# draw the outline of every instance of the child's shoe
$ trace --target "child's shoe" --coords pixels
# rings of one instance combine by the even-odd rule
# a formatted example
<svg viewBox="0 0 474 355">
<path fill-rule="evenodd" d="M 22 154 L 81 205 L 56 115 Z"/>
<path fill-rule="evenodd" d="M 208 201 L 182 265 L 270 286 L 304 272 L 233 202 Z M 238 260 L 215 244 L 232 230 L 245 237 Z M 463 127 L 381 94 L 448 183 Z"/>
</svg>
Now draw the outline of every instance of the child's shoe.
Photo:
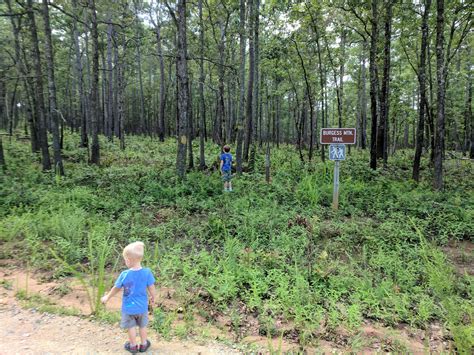
<svg viewBox="0 0 474 355">
<path fill-rule="evenodd" d="M 138 345 L 131 346 L 130 342 L 127 341 L 124 346 L 124 349 L 130 352 L 130 353 L 135 354 L 140 351 Z"/>
<path fill-rule="evenodd" d="M 151 343 L 148 339 L 146 345 L 141 344 L 139 348 L 139 352 L 145 352 L 150 348 L 151 344 Z"/>
</svg>

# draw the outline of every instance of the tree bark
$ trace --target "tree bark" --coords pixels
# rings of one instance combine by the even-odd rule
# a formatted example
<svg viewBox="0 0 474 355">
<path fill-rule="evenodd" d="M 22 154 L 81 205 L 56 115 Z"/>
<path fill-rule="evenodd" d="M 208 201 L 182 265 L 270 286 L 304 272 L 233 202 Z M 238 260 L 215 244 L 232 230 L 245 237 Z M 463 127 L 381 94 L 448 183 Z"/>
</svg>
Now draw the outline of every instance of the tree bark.
<svg viewBox="0 0 474 355">
<path fill-rule="evenodd" d="M 179 120 L 177 129 L 178 131 L 177 163 L 176 162 L 178 176 L 182 179 L 185 177 L 186 171 L 186 158 L 188 119 L 188 80 L 187 57 L 186 17 L 186 0 L 178 0 L 178 17 L 177 22 L 178 30 L 177 53 L 177 72 L 178 94 L 178 102 Z"/>
<path fill-rule="evenodd" d="M 377 0 L 372 0 L 371 9 L 372 7 L 372 19 L 370 55 L 369 63 L 370 81 L 371 118 L 372 125 L 371 128 L 371 139 L 370 162 L 370 166 L 374 171 L 377 166 L 377 115 L 378 111 L 377 102 L 377 83 L 378 79 L 377 70 L 377 49 L 378 27 L 378 11 Z"/>
<path fill-rule="evenodd" d="M 377 158 L 383 158 L 384 167 L 387 167 L 388 153 L 388 136 L 389 114 L 390 77 L 391 63 L 390 57 L 391 43 L 391 30 L 392 14 L 393 0 L 389 0 L 384 5 L 386 9 L 385 23 L 384 36 L 385 34 L 384 47 L 384 61 L 381 96 L 380 109 L 380 120 L 378 125 L 377 140 Z"/>
<path fill-rule="evenodd" d="M 160 19 L 157 19 L 157 23 L 155 27 L 155 31 L 157 42 L 157 52 L 160 68 L 160 85 L 159 108 L 159 116 L 158 120 L 159 124 L 158 123 L 159 131 L 159 138 L 161 142 L 164 142 L 165 132 L 166 131 L 165 126 L 165 106 L 166 102 L 165 93 L 165 77 L 164 60 L 162 52 L 161 27 Z"/>
<path fill-rule="evenodd" d="M 83 68 L 79 43 L 79 35 L 77 25 L 77 21 L 75 17 L 72 19 L 73 23 L 73 29 L 72 34 L 74 45 L 75 61 L 76 83 L 77 91 L 79 95 L 79 106 L 78 104 L 81 129 L 80 128 L 81 135 L 80 147 L 88 147 L 88 129 L 87 124 L 88 120 L 87 113 L 88 113 L 87 106 L 87 101 L 85 97 L 84 87 Z M 78 9 L 77 0 L 72 0 L 73 8 L 78 17 Z"/>
<path fill-rule="evenodd" d="M 254 74 L 253 103 L 252 107 L 253 127 L 252 129 L 253 133 L 253 138 L 251 148 L 249 163 L 249 170 L 253 171 L 255 166 L 256 152 L 257 148 L 258 132 L 259 106 L 259 85 L 260 81 L 259 74 L 259 53 L 260 49 L 259 44 L 259 14 L 260 0 L 254 0 L 254 69 Z M 279 138 L 280 134 L 279 129 L 280 120 L 278 109 L 277 112 L 277 130 L 278 134 L 277 139 L 277 146 L 279 143 Z"/>
<path fill-rule="evenodd" d="M 425 0 L 421 29 L 422 33 L 419 68 L 418 73 L 420 102 L 419 103 L 419 117 L 416 136 L 416 146 L 413 167 L 413 172 L 412 176 L 415 181 L 419 182 L 419 174 L 421 157 L 424 144 L 425 115 L 426 101 L 426 54 L 428 43 L 428 20 L 431 3 L 431 0 Z"/>
<path fill-rule="evenodd" d="M 246 113 L 246 132 L 243 156 L 245 161 L 248 161 L 250 145 L 252 141 L 253 129 L 253 94 L 255 74 L 255 32 L 254 34 L 255 18 L 254 19 L 255 10 L 253 0 L 248 0 L 249 12 L 249 74 L 247 90 Z"/>
<path fill-rule="evenodd" d="M 240 66 L 239 70 L 240 82 L 239 107 L 238 112 L 237 135 L 236 161 L 237 167 L 237 173 L 241 175 L 242 171 L 243 140 L 244 134 L 244 110 L 245 88 L 245 61 L 246 57 L 245 55 L 246 51 L 245 22 L 245 0 L 240 0 L 239 34 L 240 50 Z"/>
<path fill-rule="evenodd" d="M 206 124 L 205 115 L 204 83 L 205 79 L 204 70 L 204 25 L 202 13 L 202 1 L 204 0 L 199 0 L 198 7 L 199 5 L 199 11 L 200 33 L 199 37 L 200 43 L 200 53 L 199 68 L 200 72 L 199 81 L 199 109 L 200 127 L 199 131 L 200 139 L 200 164 L 199 169 L 203 171 L 206 167 L 205 158 L 205 128 Z"/>
<path fill-rule="evenodd" d="M 96 165 L 100 164 L 100 149 L 98 133 L 99 129 L 98 125 L 99 113 L 99 94 L 98 90 L 99 82 L 99 50 L 98 37 L 97 18 L 95 0 L 88 0 L 88 4 L 91 15 L 91 25 L 92 47 L 92 71 L 91 94 L 90 103 L 91 101 L 91 112 L 92 110 L 91 119 L 92 138 L 91 155 L 91 163 Z"/>
<path fill-rule="evenodd" d="M 443 190 L 443 156 L 445 133 L 445 70 L 444 29 L 445 20 L 444 15 L 444 0 L 437 0 L 437 13 L 436 26 L 437 24 L 436 38 L 437 84 L 438 82 L 437 95 L 437 121 L 434 158 L 434 178 L 433 185 L 436 190 Z"/>
<path fill-rule="evenodd" d="M 46 112 L 43 93 L 43 80 L 40 56 L 39 44 L 37 30 L 34 13 L 32 0 L 27 1 L 30 30 L 32 40 L 34 68 L 36 77 L 35 79 L 36 95 L 36 101 L 38 116 L 38 136 L 42 154 L 42 163 L 43 171 L 51 170 L 51 164 L 48 146 L 48 140 L 47 135 L 45 114 Z"/>
<path fill-rule="evenodd" d="M 472 160 L 474 157 L 474 129 L 473 125 L 472 104 L 472 95 L 473 91 L 471 61 L 472 63 L 471 52 L 470 46 L 467 51 L 467 55 L 468 59 L 466 64 L 467 78 L 467 84 L 465 105 L 464 116 L 465 137 L 464 141 L 464 145 L 463 149 L 464 153 L 469 152 L 469 156 Z"/>
<path fill-rule="evenodd" d="M 114 25 L 110 23 L 107 26 L 107 76 L 108 80 L 107 84 L 106 105 L 107 119 L 105 123 L 105 134 L 108 139 L 112 140 L 113 135 L 114 115 L 114 91 L 113 87 L 114 83 L 113 58 L 113 47 L 112 42 L 114 38 Z M 108 20 L 111 21 L 111 16 L 109 13 Z"/>
<path fill-rule="evenodd" d="M 53 47 L 50 23 L 48 4 L 48 0 L 43 0 L 43 10 L 45 34 L 45 55 L 47 64 L 48 80 L 49 102 L 49 110 L 53 139 L 53 146 L 54 162 L 56 173 L 64 176 L 64 171 L 61 152 L 59 129 L 59 113 L 57 103 L 56 87 L 55 80 Z"/>
<path fill-rule="evenodd" d="M 313 122 L 314 124 L 314 109 L 312 93 L 310 84 L 309 79 L 305 65 L 297 43 L 298 42 L 294 41 L 295 47 L 297 51 L 297 54 L 299 58 L 301 66 L 303 70 L 303 74 L 305 82 L 307 95 L 309 102 L 310 121 L 309 124 L 309 149 L 308 158 L 310 162 L 312 160 L 313 152 L 313 147 L 314 127 Z"/>
</svg>

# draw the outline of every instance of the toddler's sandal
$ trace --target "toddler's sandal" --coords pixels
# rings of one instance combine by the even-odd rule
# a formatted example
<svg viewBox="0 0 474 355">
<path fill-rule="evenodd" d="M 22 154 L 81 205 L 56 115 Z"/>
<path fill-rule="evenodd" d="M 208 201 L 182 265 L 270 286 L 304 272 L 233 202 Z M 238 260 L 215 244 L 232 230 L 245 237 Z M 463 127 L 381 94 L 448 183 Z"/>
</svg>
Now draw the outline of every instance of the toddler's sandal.
<svg viewBox="0 0 474 355">
<path fill-rule="evenodd" d="M 145 352 L 150 348 L 151 344 L 151 343 L 148 339 L 146 345 L 144 345 L 140 344 L 139 351 L 140 352 Z"/>
<path fill-rule="evenodd" d="M 124 349 L 128 351 L 133 354 L 137 354 L 135 353 L 139 352 L 139 348 L 138 345 L 136 345 L 132 347 L 130 343 L 130 342 L 127 341 L 124 345 Z"/>
</svg>

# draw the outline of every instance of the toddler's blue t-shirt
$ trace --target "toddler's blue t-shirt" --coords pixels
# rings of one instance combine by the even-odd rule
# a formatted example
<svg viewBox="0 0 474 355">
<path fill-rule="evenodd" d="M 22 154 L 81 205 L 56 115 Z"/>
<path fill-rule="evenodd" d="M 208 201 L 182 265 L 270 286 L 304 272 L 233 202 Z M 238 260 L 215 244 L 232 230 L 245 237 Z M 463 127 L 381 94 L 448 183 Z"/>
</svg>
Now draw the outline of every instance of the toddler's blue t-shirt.
<svg viewBox="0 0 474 355">
<path fill-rule="evenodd" d="M 118 288 L 123 288 L 122 312 L 129 315 L 142 314 L 148 312 L 148 304 L 147 287 L 155 283 L 155 279 L 150 269 L 148 268 L 144 268 L 137 270 L 133 270 L 129 269 L 122 272 L 116 281 L 114 286 Z"/>
<path fill-rule="evenodd" d="M 223 162 L 222 171 L 229 171 L 231 170 L 232 158 L 232 154 L 230 153 L 222 153 L 221 155 L 221 159 Z"/>
</svg>

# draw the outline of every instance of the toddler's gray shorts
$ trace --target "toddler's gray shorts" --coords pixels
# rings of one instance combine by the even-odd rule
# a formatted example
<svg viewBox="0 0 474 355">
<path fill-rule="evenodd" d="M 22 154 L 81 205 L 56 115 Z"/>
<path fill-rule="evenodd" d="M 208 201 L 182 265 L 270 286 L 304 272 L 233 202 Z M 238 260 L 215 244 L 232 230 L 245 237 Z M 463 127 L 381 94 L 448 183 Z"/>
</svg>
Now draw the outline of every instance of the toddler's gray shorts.
<svg viewBox="0 0 474 355">
<path fill-rule="evenodd" d="M 127 314 L 123 313 L 122 314 L 120 325 L 121 328 L 126 329 L 134 328 L 136 326 L 143 328 L 147 326 L 148 322 L 148 314 L 146 311 L 145 313 L 132 315 Z"/>
</svg>

